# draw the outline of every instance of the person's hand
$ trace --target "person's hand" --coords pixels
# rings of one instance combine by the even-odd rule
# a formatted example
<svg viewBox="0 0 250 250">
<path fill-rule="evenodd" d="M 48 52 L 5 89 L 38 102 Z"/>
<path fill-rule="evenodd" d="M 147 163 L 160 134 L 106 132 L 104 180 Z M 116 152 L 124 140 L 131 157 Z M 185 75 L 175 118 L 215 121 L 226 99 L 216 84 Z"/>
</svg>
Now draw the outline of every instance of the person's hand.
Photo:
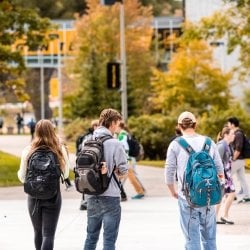
<svg viewBox="0 0 250 250">
<path fill-rule="evenodd" d="M 107 169 L 106 162 L 102 162 L 101 173 L 103 174 L 107 174 Z"/>
<path fill-rule="evenodd" d="M 172 192 L 172 196 L 177 199 L 178 199 L 178 195 L 175 191 L 173 194 Z"/>
</svg>

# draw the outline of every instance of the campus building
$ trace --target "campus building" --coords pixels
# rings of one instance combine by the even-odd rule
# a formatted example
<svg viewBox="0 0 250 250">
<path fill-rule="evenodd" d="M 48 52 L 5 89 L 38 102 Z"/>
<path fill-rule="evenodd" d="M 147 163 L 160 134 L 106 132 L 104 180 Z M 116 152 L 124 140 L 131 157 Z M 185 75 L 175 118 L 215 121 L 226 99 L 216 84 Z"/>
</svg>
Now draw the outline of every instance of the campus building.
<svg viewBox="0 0 250 250">
<path fill-rule="evenodd" d="M 223 0 L 182 0 L 185 1 L 185 16 L 187 21 L 195 22 L 199 22 L 203 17 L 211 16 L 214 12 L 219 11 L 224 11 L 227 6 Z M 227 72 L 231 70 L 234 67 L 239 65 L 238 56 L 239 58 L 239 52 L 240 51 L 236 50 L 228 56 L 227 51 L 227 41 L 225 37 L 223 39 L 215 41 L 211 41 L 214 48 L 214 55 L 215 59 L 219 64 L 222 71 Z M 232 93 L 236 98 L 241 99 L 244 97 L 244 90 L 249 89 L 250 87 L 250 78 L 246 82 L 242 82 L 239 84 L 238 79 L 234 79 L 231 84 Z"/>
</svg>

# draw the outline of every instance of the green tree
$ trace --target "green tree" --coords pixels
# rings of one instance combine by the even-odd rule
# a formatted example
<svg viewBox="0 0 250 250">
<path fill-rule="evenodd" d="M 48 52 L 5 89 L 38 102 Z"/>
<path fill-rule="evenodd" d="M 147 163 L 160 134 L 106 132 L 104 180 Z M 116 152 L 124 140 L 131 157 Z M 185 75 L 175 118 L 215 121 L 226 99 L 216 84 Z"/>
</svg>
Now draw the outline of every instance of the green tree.
<svg viewBox="0 0 250 250">
<path fill-rule="evenodd" d="M 154 90 L 152 99 L 152 103 L 155 108 L 155 111 L 165 114 L 178 113 L 184 109 L 192 109 L 199 113 L 207 112 L 213 108 L 227 109 L 230 101 L 229 81 L 231 77 L 231 74 L 222 73 L 219 67 L 217 67 L 213 60 L 212 52 L 206 42 L 197 40 L 193 40 L 181 43 L 179 48 L 176 54 L 174 54 L 169 66 L 168 72 L 161 72 L 157 70 L 154 71 L 154 79 L 152 83 Z"/>
<path fill-rule="evenodd" d="M 74 72 L 75 80 L 79 82 L 79 86 L 69 99 L 72 112 L 71 117 L 93 116 L 97 115 L 104 107 L 111 106 L 118 109 L 120 108 L 120 92 L 106 89 L 106 62 L 119 60 L 120 43 L 119 20 L 119 3 L 112 6 L 101 6 L 98 0 L 88 0 L 88 10 L 87 14 L 77 19 L 77 37 L 75 46 L 76 50 L 75 54 L 76 56 L 73 61 L 68 63 L 68 67 Z M 152 15 L 151 8 L 142 6 L 137 0 L 126 0 L 125 5 L 126 39 L 127 65 L 128 97 L 129 115 L 138 113 L 148 109 L 147 99 L 150 94 L 150 77 L 151 75 L 150 68 L 153 64 L 153 59 L 150 53 L 150 45 L 152 34 L 152 29 L 151 25 Z"/>
<path fill-rule="evenodd" d="M 18 40 L 22 39 L 27 46 L 31 49 L 35 49 L 39 47 L 42 43 L 46 42 L 46 38 L 45 34 L 50 27 L 50 23 L 48 19 L 41 19 L 33 10 L 21 8 L 13 3 L 12 1 L 7 1 L 5 0 L 0 2 L 0 85 L 1 95 L 4 96 L 9 92 L 15 93 L 19 98 L 26 98 L 23 88 L 24 86 L 23 74 L 25 67 L 23 59 L 20 51 L 12 51 L 12 45 Z"/>
<path fill-rule="evenodd" d="M 41 17 L 47 17 L 53 19 L 73 19 L 75 13 L 82 14 L 86 11 L 86 1 L 84 0 L 31 0 L 15 0 L 15 1 L 19 6 L 34 9 L 36 9 L 38 13 Z"/>
<path fill-rule="evenodd" d="M 250 62 L 250 28 L 249 30 L 250 22 L 250 0 L 231 1 L 233 0 L 226 0 L 223 2 L 228 3 L 227 7 L 222 11 L 215 12 L 212 16 L 208 17 L 202 19 L 200 23 L 192 26 L 186 34 L 187 39 L 193 37 L 205 39 L 211 41 L 216 41 L 222 38 L 226 40 L 228 53 L 231 53 L 237 49 L 239 52 L 239 58 L 240 64 L 236 67 L 234 69 L 237 73 L 241 73 L 240 76 L 249 76 Z"/>
<path fill-rule="evenodd" d="M 154 16 L 171 15 L 175 14 L 175 11 L 181 9 L 182 9 L 182 1 L 174 0 L 141 0 L 142 4 L 146 6 L 147 6 L 151 5 L 153 8 L 153 12 Z"/>
</svg>

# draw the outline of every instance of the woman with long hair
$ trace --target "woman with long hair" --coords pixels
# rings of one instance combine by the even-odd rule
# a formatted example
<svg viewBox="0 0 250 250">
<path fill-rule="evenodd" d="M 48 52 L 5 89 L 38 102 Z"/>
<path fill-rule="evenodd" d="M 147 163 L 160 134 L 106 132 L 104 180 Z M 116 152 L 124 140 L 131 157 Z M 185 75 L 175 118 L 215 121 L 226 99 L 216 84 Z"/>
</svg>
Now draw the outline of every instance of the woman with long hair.
<svg viewBox="0 0 250 250">
<path fill-rule="evenodd" d="M 217 144 L 218 150 L 222 160 L 224 166 L 225 186 L 225 193 L 223 198 L 224 198 L 222 202 L 224 206 L 221 217 L 220 218 L 219 213 L 221 206 L 221 204 L 216 205 L 216 210 L 217 224 L 234 224 L 234 222 L 230 220 L 229 219 L 229 210 L 234 200 L 235 196 L 235 188 L 231 175 L 231 167 L 233 152 L 233 150 L 230 144 L 234 141 L 234 139 L 235 135 L 233 130 L 226 126 L 225 126 L 219 134 L 217 140 L 218 140 Z"/>
<path fill-rule="evenodd" d="M 37 199 L 28 194 L 28 207 L 29 213 L 34 230 L 34 238 L 35 246 L 36 250 L 52 250 L 54 246 L 54 238 L 56 229 L 61 207 L 61 204 L 60 179 L 58 179 L 58 190 L 54 197 L 47 199 Z M 29 146 L 23 149 L 20 166 L 18 173 L 18 177 L 21 182 L 24 183 L 26 179 L 27 169 L 28 165 L 28 161 L 32 154 L 38 150 L 46 150 L 46 152 L 52 152 L 56 159 L 63 177 L 63 178 L 67 178 L 69 176 L 69 172 L 70 164 L 67 152 L 65 146 L 61 143 L 59 139 L 56 135 L 54 127 L 50 120 L 43 119 L 38 121 L 35 128 L 35 135 L 34 139 Z"/>
</svg>

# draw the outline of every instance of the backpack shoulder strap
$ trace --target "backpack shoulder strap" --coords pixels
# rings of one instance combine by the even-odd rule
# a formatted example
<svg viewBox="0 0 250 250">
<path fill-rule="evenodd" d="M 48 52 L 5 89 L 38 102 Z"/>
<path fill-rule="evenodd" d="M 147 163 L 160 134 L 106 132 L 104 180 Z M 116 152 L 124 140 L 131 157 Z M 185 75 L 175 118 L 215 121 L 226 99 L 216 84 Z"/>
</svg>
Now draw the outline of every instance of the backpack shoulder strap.
<svg viewBox="0 0 250 250">
<path fill-rule="evenodd" d="M 101 141 L 103 144 L 106 140 L 114 138 L 110 135 L 106 135 L 101 137 L 96 138 L 96 139 Z"/>
<path fill-rule="evenodd" d="M 179 137 L 178 137 L 175 139 L 187 152 L 189 154 L 195 153 L 194 149 L 192 148 L 182 136 L 181 136 Z"/>
<path fill-rule="evenodd" d="M 203 151 L 204 151 L 208 153 L 209 153 L 209 151 L 211 147 L 211 139 L 208 137 L 206 137 L 203 148 L 202 152 Z"/>
</svg>

